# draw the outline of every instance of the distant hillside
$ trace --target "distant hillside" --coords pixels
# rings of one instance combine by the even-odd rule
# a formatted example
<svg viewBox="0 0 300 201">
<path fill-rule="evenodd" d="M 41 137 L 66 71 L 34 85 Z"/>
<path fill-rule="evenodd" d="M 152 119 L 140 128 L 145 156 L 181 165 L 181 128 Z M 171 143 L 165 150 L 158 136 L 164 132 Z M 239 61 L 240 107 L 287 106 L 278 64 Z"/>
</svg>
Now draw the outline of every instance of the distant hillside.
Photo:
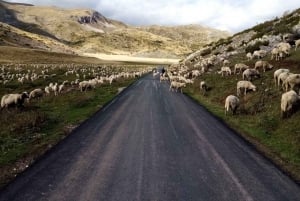
<svg viewBox="0 0 300 201">
<path fill-rule="evenodd" d="M 141 27 L 140 29 L 154 34 L 159 35 L 178 41 L 182 41 L 183 44 L 189 47 L 193 50 L 197 50 L 207 43 L 208 42 L 215 41 L 221 38 L 223 38 L 230 35 L 228 32 L 210 28 L 198 25 L 193 25 L 171 26 L 159 26 L 153 25 L 155 26 Z"/>
<path fill-rule="evenodd" d="M 203 46 L 205 43 L 229 36 L 228 33 L 200 26 L 194 25 L 171 27 L 154 26 L 148 27 L 134 27 L 105 17 L 98 12 L 90 9 L 64 9 L 56 7 L 44 6 L 34 6 L 29 4 L 7 3 L 0 0 L 0 22 L 13 26 L 24 31 L 47 37 L 69 46 L 79 52 L 87 52 L 94 53 L 99 52 L 111 54 L 122 54 L 146 56 L 161 56 L 176 57 L 187 54 Z"/>
</svg>

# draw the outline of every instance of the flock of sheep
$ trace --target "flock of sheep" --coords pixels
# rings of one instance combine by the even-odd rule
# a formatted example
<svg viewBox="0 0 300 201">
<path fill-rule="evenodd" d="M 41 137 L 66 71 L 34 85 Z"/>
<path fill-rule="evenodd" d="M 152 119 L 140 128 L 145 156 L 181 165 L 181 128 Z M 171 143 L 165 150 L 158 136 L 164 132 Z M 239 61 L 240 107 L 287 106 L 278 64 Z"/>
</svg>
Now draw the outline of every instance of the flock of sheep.
<svg viewBox="0 0 300 201">
<path fill-rule="evenodd" d="M 240 104 L 240 100 L 239 97 L 244 96 L 250 91 L 256 91 L 257 87 L 251 82 L 255 79 L 259 79 L 264 72 L 271 70 L 275 67 L 267 61 L 262 59 L 268 55 L 267 50 L 258 50 L 251 53 L 246 54 L 246 58 L 249 60 L 257 59 L 257 60 L 252 68 L 244 63 L 236 63 L 232 69 L 229 65 L 230 61 L 222 58 L 220 59 L 213 55 L 207 58 L 202 58 L 199 56 L 191 55 L 178 64 L 170 65 L 168 68 L 168 73 L 160 74 L 160 81 L 169 80 L 170 82 L 170 91 L 174 90 L 176 91 L 180 90 L 182 93 L 182 88 L 189 84 L 193 84 L 195 79 L 205 73 L 212 73 L 211 67 L 219 63 L 222 65 L 221 70 L 216 72 L 223 77 L 235 74 L 242 74 L 242 80 L 236 82 L 236 94 L 231 94 L 225 98 L 225 114 L 227 114 L 230 110 L 234 115 Z M 296 74 L 292 73 L 287 69 L 280 68 L 274 72 L 274 77 L 275 87 L 282 88 L 283 91 L 281 99 L 281 114 L 283 118 L 290 115 L 292 111 L 300 101 L 300 97 L 298 93 L 300 93 L 300 74 Z M 286 42 L 280 42 L 270 52 L 271 56 L 271 60 L 279 60 L 289 56 L 290 56 L 292 46 Z M 205 93 L 209 88 L 204 79 L 200 83 L 200 90 Z M 300 39 L 295 42 L 295 51 L 300 45 Z M 153 76 L 159 75 L 154 71 Z"/>
<path fill-rule="evenodd" d="M 16 93 L 8 93 L 3 95 L 1 99 L 1 109 L 13 107 L 22 107 L 27 99 L 27 103 L 35 99 L 39 99 L 45 96 L 56 96 L 64 94 L 74 90 L 77 90 L 83 92 L 89 89 L 93 89 L 105 83 L 111 84 L 115 81 L 122 78 L 127 79 L 127 78 L 140 77 L 144 74 L 150 71 L 150 67 L 140 67 L 138 68 L 115 66 L 88 65 L 70 64 L 7 64 L 0 66 L 0 84 L 5 88 L 11 84 L 18 87 L 23 88 L 33 85 L 37 85 L 40 87 L 30 90 L 30 93 L 26 92 Z M 48 82 L 50 84 L 44 84 Z"/>
</svg>

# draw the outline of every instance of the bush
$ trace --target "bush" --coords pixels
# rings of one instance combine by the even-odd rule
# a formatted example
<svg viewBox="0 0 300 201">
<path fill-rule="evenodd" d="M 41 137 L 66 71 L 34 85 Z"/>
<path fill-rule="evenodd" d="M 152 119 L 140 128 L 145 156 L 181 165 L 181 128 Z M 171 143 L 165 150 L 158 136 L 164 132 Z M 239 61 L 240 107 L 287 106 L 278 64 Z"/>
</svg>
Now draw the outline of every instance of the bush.
<svg viewBox="0 0 300 201">
<path fill-rule="evenodd" d="M 246 53 L 250 52 L 251 53 L 252 53 L 257 50 L 260 50 L 260 46 L 267 46 L 269 45 L 269 41 L 265 40 L 266 41 L 257 41 L 254 45 L 250 45 L 245 48 Z"/>
<path fill-rule="evenodd" d="M 227 48 L 227 52 L 234 51 L 235 50 L 232 46 L 228 46 Z"/>
<path fill-rule="evenodd" d="M 211 53 L 211 49 L 209 48 L 205 48 L 207 49 L 203 49 L 200 54 L 201 56 L 205 56 Z"/>
</svg>

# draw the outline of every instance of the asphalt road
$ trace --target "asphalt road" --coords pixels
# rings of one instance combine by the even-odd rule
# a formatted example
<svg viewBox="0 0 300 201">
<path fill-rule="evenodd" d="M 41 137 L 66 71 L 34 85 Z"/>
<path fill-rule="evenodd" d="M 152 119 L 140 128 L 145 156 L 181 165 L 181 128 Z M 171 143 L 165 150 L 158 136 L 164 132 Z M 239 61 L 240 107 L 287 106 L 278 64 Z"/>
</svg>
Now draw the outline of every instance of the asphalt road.
<svg viewBox="0 0 300 201">
<path fill-rule="evenodd" d="M 287 201 L 300 200 L 300 187 L 240 138 L 231 130 L 212 116 L 203 108 L 184 95 L 176 92 L 169 92 L 167 83 L 162 84 L 149 75 L 138 81 L 108 105 L 79 127 L 68 137 L 0 192 L 0 200 L 12 201 L 16 200 L 29 201 L 45 200 L 58 201 L 92 201 L 96 200 L 103 201 L 117 200 L 122 201 L 218 201 L 226 200 L 235 201 Z"/>
</svg>

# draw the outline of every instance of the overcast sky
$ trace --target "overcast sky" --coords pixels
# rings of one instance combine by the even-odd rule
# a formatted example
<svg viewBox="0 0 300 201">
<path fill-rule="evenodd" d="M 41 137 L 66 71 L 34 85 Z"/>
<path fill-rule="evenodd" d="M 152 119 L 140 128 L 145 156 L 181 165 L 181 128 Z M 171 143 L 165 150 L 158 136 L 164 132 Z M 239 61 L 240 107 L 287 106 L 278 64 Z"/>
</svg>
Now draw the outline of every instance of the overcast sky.
<svg viewBox="0 0 300 201">
<path fill-rule="evenodd" d="M 96 10 L 105 16 L 132 25 L 174 25 L 197 24 L 204 25 L 234 33 L 238 32 L 262 22 L 272 19 L 277 16 L 280 17 L 286 11 L 292 11 L 295 9 L 300 7 L 300 0 L 5 0 L 11 2 L 19 2 L 30 3 L 36 5 L 53 5 L 66 8 L 91 8 Z"/>
</svg>

